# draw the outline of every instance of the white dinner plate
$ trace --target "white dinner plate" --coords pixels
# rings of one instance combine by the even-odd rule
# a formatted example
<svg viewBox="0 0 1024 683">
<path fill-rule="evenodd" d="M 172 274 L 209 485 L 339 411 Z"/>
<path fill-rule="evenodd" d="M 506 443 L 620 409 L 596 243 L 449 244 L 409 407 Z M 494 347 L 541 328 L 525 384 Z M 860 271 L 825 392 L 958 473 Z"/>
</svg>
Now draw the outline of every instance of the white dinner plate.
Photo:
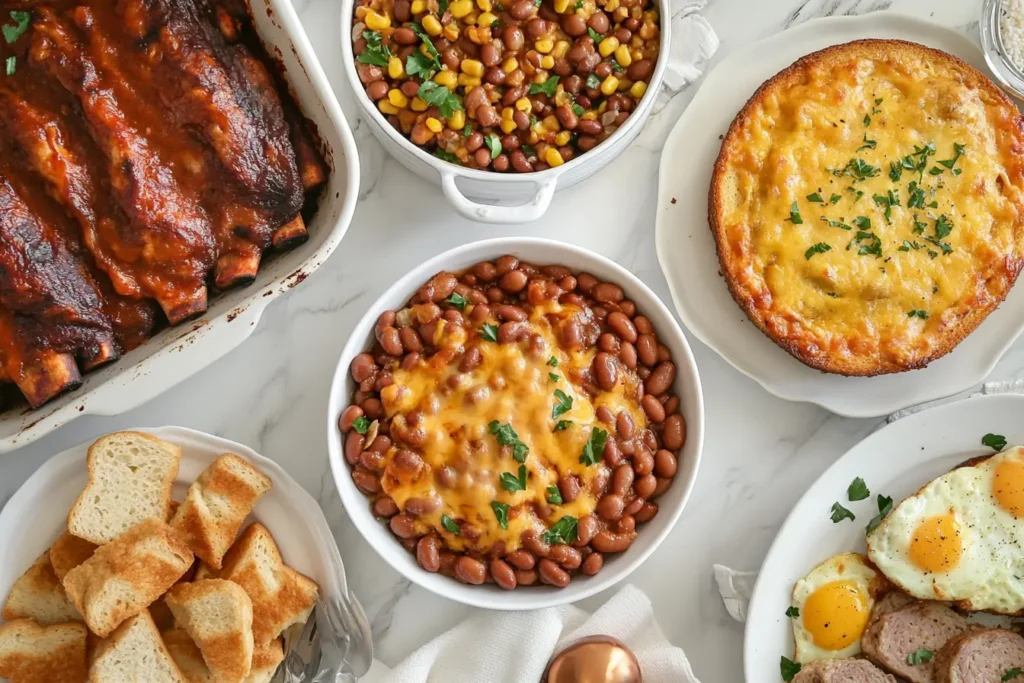
<svg viewBox="0 0 1024 683">
<path fill-rule="evenodd" d="M 819 562 L 845 551 L 865 552 L 865 526 L 878 512 L 876 495 L 891 496 L 895 505 L 930 481 L 971 457 L 995 452 L 980 443 L 985 433 L 1003 434 L 1010 446 L 1024 444 L 1024 396 L 1010 394 L 975 397 L 918 412 L 891 423 L 859 443 L 836 462 L 805 493 L 784 522 L 761 567 L 749 608 L 745 631 L 744 660 L 746 683 L 780 683 L 780 657 L 794 658 L 791 619 L 786 616 L 794 584 Z M 847 487 L 857 477 L 862 477 L 872 493 L 866 501 L 848 502 Z M 837 501 L 855 513 L 855 521 L 831 522 L 831 506 Z"/>
<path fill-rule="evenodd" d="M 259 521 L 272 533 L 286 564 L 317 581 L 323 596 L 346 603 L 358 624 L 349 633 L 352 652 L 370 652 L 369 631 L 363 611 L 348 589 L 339 551 L 324 515 L 316 501 L 277 464 L 241 444 L 183 427 L 160 427 L 134 430 L 151 434 L 181 447 L 182 457 L 173 489 L 173 499 L 181 501 L 192 482 L 222 453 L 232 452 L 249 461 L 272 480 L 272 487 L 256 504 L 248 521 Z M 52 543 L 66 526 L 67 513 L 89 480 L 85 460 L 92 441 L 78 445 L 52 457 L 31 476 L 0 511 L 0 603 L 7 596 L 13 583 Z"/>
<path fill-rule="evenodd" d="M 664 147 L 660 172 L 656 238 L 658 256 L 680 318 L 689 330 L 736 368 L 782 399 L 815 403 L 838 414 L 854 417 L 871 417 L 962 391 L 983 380 L 1024 327 L 1024 288 L 1015 287 L 1003 304 L 952 352 L 921 370 L 868 378 L 826 374 L 802 364 L 766 337 L 736 304 L 720 274 L 715 245 L 708 223 L 708 192 L 713 166 L 721 147 L 721 136 L 758 86 L 802 56 L 831 45 L 869 37 L 905 39 L 949 52 L 989 75 L 981 49 L 961 33 L 923 20 L 886 11 L 860 16 L 815 19 L 739 50 L 719 64 L 708 76 L 674 128 Z"/>
</svg>

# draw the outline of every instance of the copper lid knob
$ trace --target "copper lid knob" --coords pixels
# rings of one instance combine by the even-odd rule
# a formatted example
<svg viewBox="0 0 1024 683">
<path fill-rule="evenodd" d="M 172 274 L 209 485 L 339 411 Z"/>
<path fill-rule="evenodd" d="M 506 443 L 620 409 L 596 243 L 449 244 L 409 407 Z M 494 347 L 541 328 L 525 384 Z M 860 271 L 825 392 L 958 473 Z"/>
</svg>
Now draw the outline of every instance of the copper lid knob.
<svg viewBox="0 0 1024 683">
<path fill-rule="evenodd" d="M 542 678 L 540 683 L 642 683 L 642 676 L 639 664 L 633 652 L 621 642 L 609 636 L 591 636 L 577 641 L 552 657 Z"/>
</svg>

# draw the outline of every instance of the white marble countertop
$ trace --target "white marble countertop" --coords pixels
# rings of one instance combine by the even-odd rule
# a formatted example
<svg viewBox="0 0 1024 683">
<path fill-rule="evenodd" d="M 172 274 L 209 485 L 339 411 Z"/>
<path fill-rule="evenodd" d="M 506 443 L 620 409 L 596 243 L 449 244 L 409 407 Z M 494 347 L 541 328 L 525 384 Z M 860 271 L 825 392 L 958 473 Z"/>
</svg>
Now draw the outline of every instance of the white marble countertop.
<svg viewBox="0 0 1024 683">
<path fill-rule="evenodd" d="M 85 417 L 0 460 L 0 505 L 51 454 L 118 428 L 180 424 L 242 442 L 278 462 L 319 499 L 336 534 L 351 584 L 371 619 L 378 657 L 390 665 L 464 618 L 471 610 L 413 587 L 380 559 L 349 523 L 334 489 L 326 460 L 325 409 L 329 380 L 349 330 L 372 302 L 394 279 L 427 257 L 458 244 L 491 236 L 518 234 L 552 237 L 588 247 L 630 268 L 667 301 L 668 291 L 656 261 L 653 234 L 656 175 L 662 140 L 696 88 L 691 85 L 650 122 L 642 135 L 616 162 L 586 182 L 556 196 L 545 218 L 531 225 L 499 228 L 473 224 L 454 215 L 436 187 L 416 177 L 386 155 L 356 116 L 343 76 L 337 34 L 340 4 L 335 0 L 295 0 L 306 29 L 349 117 L 359 145 L 362 167 L 361 201 L 347 237 L 330 260 L 294 292 L 271 305 L 253 336 L 236 351 L 147 405 L 115 418 Z M 758 567 L 783 519 L 796 500 L 831 462 L 877 427 L 880 421 L 843 419 L 814 406 L 775 399 L 690 336 L 705 388 L 707 423 L 704 460 L 695 491 L 677 527 L 656 553 L 629 580 L 653 596 L 661 627 L 672 642 L 684 648 L 697 675 L 705 682 L 742 680 L 742 627 L 727 616 L 714 585 L 710 566 L 715 562 L 745 569 Z M 861 13 L 890 8 L 931 18 L 976 36 L 980 0 L 713 0 L 704 12 L 722 40 L 715 62 L 737 47 L 817 16 Z M 1024 375 L 1024 341 L 1018 341 L 997 366 L 990 379 L 1015 379 Z M 582 603 L 590 609 L 609 597 L 605 593 Z"/>
</svg>

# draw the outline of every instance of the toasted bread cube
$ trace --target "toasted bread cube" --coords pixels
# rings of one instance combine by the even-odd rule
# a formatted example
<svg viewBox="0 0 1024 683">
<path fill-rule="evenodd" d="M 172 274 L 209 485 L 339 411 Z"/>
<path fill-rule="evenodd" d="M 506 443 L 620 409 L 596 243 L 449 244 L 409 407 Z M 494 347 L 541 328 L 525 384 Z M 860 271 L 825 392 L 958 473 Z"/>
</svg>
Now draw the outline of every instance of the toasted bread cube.
<svg viewBox="0 0 1024 683">
<path fill-rule="evenodd" d="M 86 649 L 87 629 L 83 623 L 69 623 L 41 626 L 28 619 L 17 619 L 0 626 L 0 678 L 7 678 L 13 683 L 85 683 L 87 674 Z"/>
<path fill-rule="evenodd" d="M 65 529 L 52 545 L 49 552 L 50 561 L 57 578 L 62 581 L 66 574 L 90 558 L 98 546 L 92 542 L 76 537 Z"/>
<path fill-rule="evenodd" d="M 273 677 L 284 658 L 283 642 L 282 638 L 277 638 L 267 645 L 255 648 L 250 676 L 243 683 L 270 683 Z"/>
<path fill-rule="evenodd" d="M 239 529 L 259 498 L 271 488 L 271 480 L 249 463 L 237 455 L 228 453 L 220 456 L 209 466 L 189 488 L 185 500 L 170 523 L 184 532 L 194 553 L 212 568 L 220 570 L 223 557 L 234 541 Z"/>
<path fill-rule="evenodd" d="M 181 457 L 181 448 L 149 435 L 137 432 L 119 432 L 102 437 L 89 448 L 87 463 L 89 482 L 74 504 L 68 516 L 68 529 L 71 534 L 99 545 L 110 542 L 142 521 L 152 518 L 164 521 L 170 516 L 171 489 L 177 474 Z"/>
<path fill-rule="evenodd" d="M 112 634 L 97 645 L 89 671 L 89 683 L 188 683 L 168 651 L 147 609 L 123 622 Z"/>
<path fill-rule="evenodd" d="M 226 555 L 220 577 L 238 583 L 250 597 L 253 607 L 253 630 L 256 647 L 267 645 L 293 624 L 306 622 L 315 604 L 318 590 L 317 584 L 310 579 L 285 565 L 275 542 L 269 531 L 262 524 L 252 523 Z"/>
<path fill-rule="evenodd" d="M 82 621 L 82 617 L 69 601 L 63 587 L 55 574 L 49 558 L 50 553 L 46 552 L 36 560 L 24 574 L 15 581 L 0 614 L 7 621 L 23 618 L 31 619 L 41 625 L 45 626 L 74 621 Z"/>
<path fill-rule="evenodd" d="M 218 680 L 205 664 L 199 649 L 185 630 L 180 628 L 173 628 L 161 633 L 165 645 L 179 669 L 188 683 L 218 683 Z"/>
<path fill-rule="evenodd" d="M 205 561 L 200 560 L 197 564 L 194 581 L 200 581 L 215 578 L 219 578 L 218 576 L 219 572 L 211 567 Z"/>
<path fill-rule="evenodd" d="M 219 579 L 211 579 L 193 583 L 177 584 L 167 595 L 165 599 L 174 616 L 176 624 L 185 630 L 199 649 L 207 666 L 219 682 L 227 683 L 241 683 L 249 674 L 253 657 L 253 608 L 250 598 L 242 587 L 230 581 Z"/>
<path fill-rule="evenodd" d="M 194 558 L 180 534 L 158 519 L 148 519 L 120 536 L 114 541 L 99 548 L 90 559 L 67 574 L 63 583 L 71 603 L 84 615 L 86 623 L 97 636 L 106 637 L 125 620 L 141 612 L 156 600 L 190 569 Z"/>
</svg>

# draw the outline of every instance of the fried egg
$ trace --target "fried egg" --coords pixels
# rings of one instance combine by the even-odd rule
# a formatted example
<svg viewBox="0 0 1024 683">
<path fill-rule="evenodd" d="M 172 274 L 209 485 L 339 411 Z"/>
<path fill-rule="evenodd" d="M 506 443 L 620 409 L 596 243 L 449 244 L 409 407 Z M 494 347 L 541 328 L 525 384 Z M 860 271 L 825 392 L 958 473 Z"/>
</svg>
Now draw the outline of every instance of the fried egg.
<svg viewBox="0 0 1024 683">
<path fill-rule="evenodd" d="M 791 612 L 794 634 L 796 661 L 802 664 L 817 660 L 851 657 L 861 652 L 861 637 L 867 626 L 872 606 L 887 584 L 865 557 L 857 553 L 844 553 L 830 558 L 815 567 L 794 586 Z"/>
<path fill-rule="evenodd" d="M 903 500 L 867 538 L 869 557 L 884 575 L 911 595 L 923 599 L 957 601 L 961 608 L 1009 614 L 1024 610 L 1024 447 L 1014 447 L 979 462 L 955 469 L 930 482 L 914 495 Z"/>
</svg>

